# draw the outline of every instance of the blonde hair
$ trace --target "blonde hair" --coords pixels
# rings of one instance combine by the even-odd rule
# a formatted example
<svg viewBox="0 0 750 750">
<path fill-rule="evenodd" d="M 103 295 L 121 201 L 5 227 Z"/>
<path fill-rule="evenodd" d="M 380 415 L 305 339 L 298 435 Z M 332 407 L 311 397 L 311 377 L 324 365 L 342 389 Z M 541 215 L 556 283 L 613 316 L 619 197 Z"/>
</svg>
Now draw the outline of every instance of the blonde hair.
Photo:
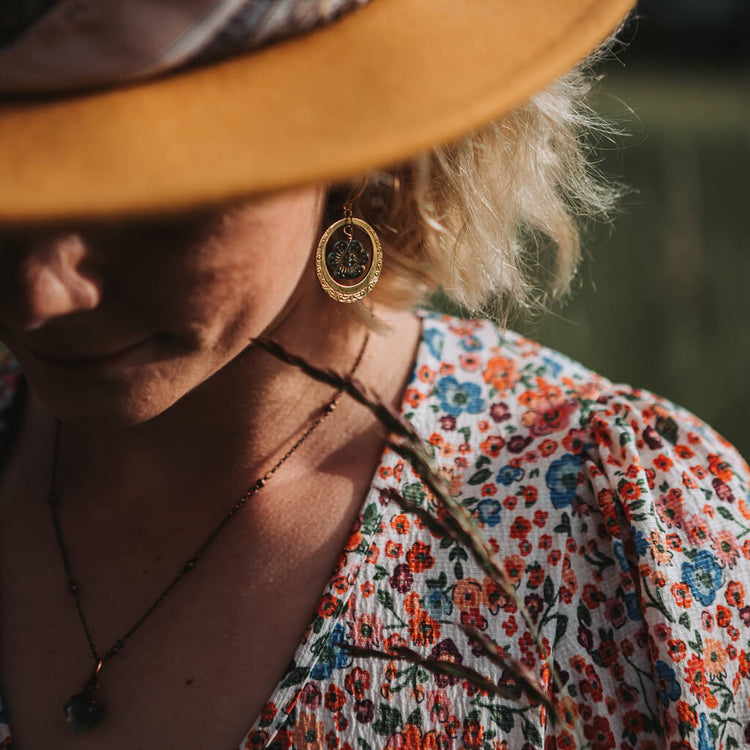
<svg viewBox="0 0 750 750">
<path fill-rule="evenodd" d="M 385 247 L 383 272 L 373 297 L 387 306 L 403 308 L 423 303 L 438 289 L 450 302 L 472 312 L 481 312 L 503 320 L 511 310 L 539 307 L 552 295 L 557 297 L 568 290 L 580 257 L 580 218 L 606 215 L 618 191 L 606 184 L 591 163 L 588 135 L 609 131 L 583 100 L 592 85 L 587 65 L 580 65 L 509 114 L 454 143 L 434 149 L 394 169 L 368 175 L 366 189 L 355 205 L 355 211 L 376 229 Z M 341 199 L 341 190 L 331 194 L 331 207 Z"/>
</svg>

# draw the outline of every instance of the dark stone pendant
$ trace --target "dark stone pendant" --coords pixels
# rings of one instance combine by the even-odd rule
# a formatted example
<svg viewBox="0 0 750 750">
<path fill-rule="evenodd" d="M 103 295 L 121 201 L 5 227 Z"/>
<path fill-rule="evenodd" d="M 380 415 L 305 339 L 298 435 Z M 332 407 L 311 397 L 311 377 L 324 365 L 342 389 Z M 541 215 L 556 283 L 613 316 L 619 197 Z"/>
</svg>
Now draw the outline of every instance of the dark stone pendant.
<svg viewBox="0 0 750 750">
<path fill-rule="evenodd" d="M 95 673 L 81 692 L 74 695 L 63 707 L 67 722 L 75 733 L 83 733 L 101 723 L 105 715 L 105 710 L 97 698 L 98 686 L 97 673 Z"/>
</svg>

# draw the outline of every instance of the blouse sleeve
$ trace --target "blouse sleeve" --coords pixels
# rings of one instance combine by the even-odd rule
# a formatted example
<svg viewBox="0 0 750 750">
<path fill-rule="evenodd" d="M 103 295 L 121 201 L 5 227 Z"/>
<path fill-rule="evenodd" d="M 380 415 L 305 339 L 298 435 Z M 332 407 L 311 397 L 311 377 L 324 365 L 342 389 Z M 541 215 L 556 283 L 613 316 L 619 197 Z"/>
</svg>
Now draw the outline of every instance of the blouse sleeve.
<svg viewBox="0 0 750 750">
<path fill-rule="evenodd" d="M 588 574 L 577 608 L 578 644 L 589 652 L 592 682 L 617 685 L 616 711 L 620 713 L 625 741 L 637 748 L 637 736 L 650 723 L 659 722 L 667 738 L 666 747 L 733 748 L 750 744 L 750 603 L 745 601 L 746 589 L 750 597 L 750 470 L 732 446 L 694 416 L 668 402 L 638 390 L 616 387 L 593 403 L 586 417 L 589 441 L 582 449 L 579 476 L 579 502 L 571 536 L 584 539 L 578 565 L 586 565 Z M 636 693 L 649 704 L 644 710 L 628 712 L 628 701 L 636 702 Z M 608 577 L 607 589 L 597 583 Z"/>
</svg>

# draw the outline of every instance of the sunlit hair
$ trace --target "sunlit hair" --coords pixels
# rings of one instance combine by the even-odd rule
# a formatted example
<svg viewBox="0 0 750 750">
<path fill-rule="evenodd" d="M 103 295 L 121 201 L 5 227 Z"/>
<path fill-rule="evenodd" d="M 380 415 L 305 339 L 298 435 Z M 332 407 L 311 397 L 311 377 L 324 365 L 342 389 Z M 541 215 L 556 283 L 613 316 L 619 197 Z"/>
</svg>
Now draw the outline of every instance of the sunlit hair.
<svg viewBox="0 0 750 750">
<path fill-rule="evenodd" d="M 592 134 L 609 133 L 606 127 L 584 102 L 593 80 L 582 66 L 571 71 L 506 116 L 452 144 L 433 149 L 396 169 L 368 176 L 365 191 L 355 205 L 355 213 L 374 226 L 384 245 L 383 275 L 372 297 L 388 306 L 402 308 L 419 304 L 440 288 L 447 300 L 471 312 L 480 311 L 502 320 L 510 311 L 539 307 L 551 296 L 561 296 L 569 287 L 580 257 L 580 226 L 582 218 L 607 216 L 617 192 L 605 183 L 591 163 L 590 145 Z M 340 211 L 341 201 L 350 186 L 332 191 L 328 208 Z"/>
</svg>

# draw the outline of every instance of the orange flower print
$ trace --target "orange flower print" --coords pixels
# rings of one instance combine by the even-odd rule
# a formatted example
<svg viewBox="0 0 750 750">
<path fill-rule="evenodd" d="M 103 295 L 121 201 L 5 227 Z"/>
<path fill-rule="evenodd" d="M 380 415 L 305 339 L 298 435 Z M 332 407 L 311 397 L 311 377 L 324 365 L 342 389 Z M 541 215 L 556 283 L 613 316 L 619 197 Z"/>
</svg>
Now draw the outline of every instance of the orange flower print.
<svg viewBox="0 0 750 750">
<path fill-rule="evenodd" d="M 478 581 L 473 578 L 465 578 L 457 582 L 453 594 L 453 604 L 461 611 L 468 611 L 471 609 L 478 608 L 482 600 L 482 587 Z"/>
<path fill-rule="evenodd" d="M 731 581 L 728 586 L 725 596 L 726 601 L 730 606 L 734 606 L 741 610 L 744 606 L 745 601 L 744 598 L 745 594 L 742 582 L 738 581 Z"/>
<path fill-rule="evenodd" d="M 296 750 L 326 750 L 325 733 L 325 728 L 322 722 L 317 721 L 314 714 L 306 713 L 301 713 L 296 723 L 292 732 L 292 739 Z"/>
<path fill-rule="evenodd" d="M 508 359 L 503 357 L 493 357 L 487 362 L 487 366 L 483 373 L 483 378 L 486 383 L 490 384 L 497 389 L 500 395 L 513 388 L 520 377 L 515 360 Z"/>
<path fill-rule="evenodd" d="M 740 555 L 740 549 L 735 535 L 727 529 L 722 529 L 714 534 L 713 539 L 712 547 L 720 563 L 728 567 L 733 567 Z"/>
<path fill-rule="evenodd" d="M 433 567 L 435 562 L 434 558 L 431 554 L 431 546 L 418 541 L 406 552 L 406 558 L 409 569 L 412 573 L 420 573 Z"/>
<path fill-rule="evenodd" d="M 704 660 L 694 654 L 687 662 L 685 667 L 686 671 L 686 677 L 690 691 L 694 695 L 700 700 L 704 702 L 709 708 L 715 708 L 718 704 L 709 687 Z"/>
<path fill-rule="evenodd" d="M 658 531 L 652 530 L 649 536 L 649 545 L 652 557 L 657 565 L 666 565 L 671 561 L 673 554 L 667 546 Z"/>
<path fill-rule="evenodd" d="M 689 725 L 694 730 L 698 725 L 698 716 L 694 708 L 684 701 L 680 701 L 677 706 L 678 716 L 680 721 Z"/>
<path fill-rule="evenodd" d="M 733 476 L 733 473 L 729 464 L 720 456 L 713 454 L 708 455 L 709 465 L 709 471 L 723 481 L 727 482 L 731 480 Z"/>
<path fill-rule="evenodd" d="M 503 566 L 510 582 L 515 585 L 519 584 L 524 574 L 526 567 L 526 563 L 524 559 L 517 555 L 513 555 L 503 560 Z"/>
<path fill-rule="evenodd" d="M 686 583 L 680 582 L 672 585 L 670 590 L 677 606 L 681 607 L 687 610 L 691 608 L 692 604 L 692 598 L 689 587 Z"/>
<path fill-rule="evenodd" d="M 659 517 L 668 528 L 676 527 L 680 526 L 683 520 L 683 498 L 682 493 L 679 489 L 675 488 L 665 495 L 661 495 L 656 501 L 655 505 Z"/>
<path fill-rule="evenodd" d="M 408 534 L 410 527 L 410 523 L 408 517 L 403 513 L 395 516 L 391 521 L 391 527 L 397 534 L 402 535 Z"/>
<path fill-rule="evenodd" d="M 724 674 L 726 664 L 727 660 L 726 651 L 722 643 L 715 639 L 707 638 L 704 644 L 703 652 L 705 671 L 707 675 L 714 677 Z"/>
<path fill-rule="evenodd" d="M 694 514 L 685 521 L 685 526 L 690 543 L 696 546 L 702 546 L 709 538 L 709 534 L 708 527 L 704 519 Z"/>
<path fill-rule="evenodd" d="M 439 623 L 432 619 L 425 610 L 419 610 L 409 622 L 409 633 L 411 641 L 414 645 L 419 646 L 431 645 L 440 637 L 441 631 Z"/>
</svg>

